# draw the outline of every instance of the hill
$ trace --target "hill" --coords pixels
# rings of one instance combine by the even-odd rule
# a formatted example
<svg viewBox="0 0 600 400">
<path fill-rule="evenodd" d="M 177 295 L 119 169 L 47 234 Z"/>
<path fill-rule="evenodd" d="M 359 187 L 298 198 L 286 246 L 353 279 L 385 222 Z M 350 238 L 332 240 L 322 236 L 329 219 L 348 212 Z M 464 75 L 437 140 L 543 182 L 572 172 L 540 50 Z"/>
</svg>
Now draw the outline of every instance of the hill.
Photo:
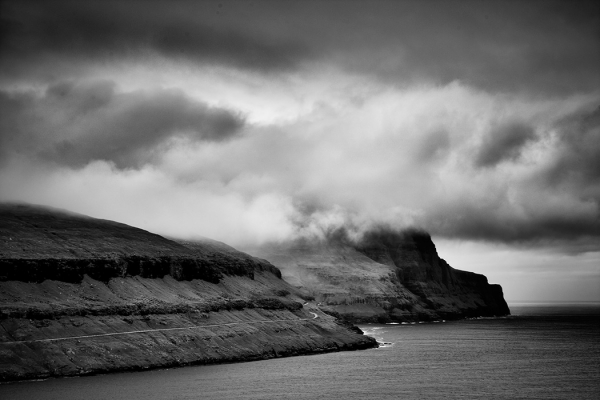
<svg viewBox="0 0 600 400">
<path fill-rule="evenodd" d="M 304 238 L 285 243 L 270 244 L 247 250 L 252 254 L 269 260 L 282 271 L 283 278 L 321 304 L 321 308 L 333 314 L 337 313 L 354 322 L 425 321 L 471 317 L 508 315 L 510 311 L 503 297 L 502 287 L 489 284 L 485 276 L 452 268 L 439 256 L 429 234 L 418 230 L 395 231 L 391 229 L 378 228 L 367 232 L 357 241 L 350 240 L 343 229 L 333 232 L 324 239 Z"/>
<path fill-rule="evenodd" d="M 281 272 L 268 262 L 253 257 L 215 241 L 177 242 L 131 226 L 54 209 L 28 205 L 2 204 L 0 210 L 0 379 L 5 381 L 46 377 L 81 375 L 105 372 L 248 360 L 331 351 L 359 349 L 377 346 L 375 340 L 321 311 L 315 304 L 305 301 L 301 292 L 281 279 Z"/>
</svg>

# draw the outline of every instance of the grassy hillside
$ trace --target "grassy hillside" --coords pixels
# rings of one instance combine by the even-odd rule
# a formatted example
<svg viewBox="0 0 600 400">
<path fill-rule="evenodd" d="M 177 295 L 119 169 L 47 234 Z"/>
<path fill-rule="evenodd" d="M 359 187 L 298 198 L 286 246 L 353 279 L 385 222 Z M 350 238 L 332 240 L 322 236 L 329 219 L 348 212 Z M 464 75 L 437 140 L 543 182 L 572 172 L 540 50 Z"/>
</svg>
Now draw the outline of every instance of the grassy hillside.
<svg viewBox="0 0 600 400">
<path fill-rule="evenodd" d="M 298 290 L 281 279 L 280 271 L 269 263 L 240 252 L 222 243 L 206 240 L 199 242 L 178 242 L 126 225 L 42 207 L 7 204 L 0 206 L 0 380 L 13 380 L 178 366 L 191 364 L 239 361 L 330 351 L 358 349 L 376 346 L 376 342 L 321 311 L 314 302 L 306 302 Z"/>
</svg>

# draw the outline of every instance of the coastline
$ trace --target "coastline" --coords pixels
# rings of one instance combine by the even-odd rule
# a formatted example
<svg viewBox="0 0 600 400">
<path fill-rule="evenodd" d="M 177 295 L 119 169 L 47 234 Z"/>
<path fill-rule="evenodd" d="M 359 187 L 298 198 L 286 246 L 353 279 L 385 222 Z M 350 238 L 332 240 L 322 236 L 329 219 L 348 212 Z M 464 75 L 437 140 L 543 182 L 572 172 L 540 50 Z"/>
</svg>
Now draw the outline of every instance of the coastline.
<svg viewBox="0 0 600 400">
<path fill-rule="evenodd" d="M 30 378 L 10 380 L 0 380 L 0 385 L 7 385 L 21 383 L 44 381 L 55 379 L 64 379 L 123 373 L 132 372 L 159 371 L 193 366 L 233 364 L 281 358 L 287 358 L 301 356 L 307 356 L 339 352 L 342 351 L 358 351 L 379 348 L 379 344 L 373 337 L 373 340 L 368 340 L 338 347 L 337 346 L 322 348 L 298 350 L 294 350 L 279 352 L 270 351 L 260 354 L 254 356 L 224 359 L 216 359 L 198 360 L 194 362 L 182 363 L 174 363 L 157 366 L 135 367 L 130 367 L 92 371 L 69 375 L 53 375 Z M 365 337 L 370 338 L 370 336 L 364 335 Z"/>
</svg>

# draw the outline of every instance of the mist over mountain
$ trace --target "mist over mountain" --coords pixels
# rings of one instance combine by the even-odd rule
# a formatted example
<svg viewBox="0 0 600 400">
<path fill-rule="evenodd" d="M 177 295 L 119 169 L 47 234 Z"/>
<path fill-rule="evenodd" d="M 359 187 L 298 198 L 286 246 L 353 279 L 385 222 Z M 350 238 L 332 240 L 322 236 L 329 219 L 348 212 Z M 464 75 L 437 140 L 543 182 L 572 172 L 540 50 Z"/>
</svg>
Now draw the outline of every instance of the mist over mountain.
<svg viewBox="0 0 600 400">
<path fill-rule="evenodd" d="M 43 204 L 134 225 L 165 236 L 187 238 L 209 237 L 237 246 L 254 246 L 346 227 L 351 234 L 385 223 L 398 230 L 416 226 L 427 231 L 448 250 L 447 258 L 464 261 L 460 246 L 478 247 L 482 253 L 501 251 L 505 256 L 503 266 L 464 260 L 511 289 L 513 299 L 526 292 L 533 299 L 599 300 L 597 263 L 600 256 L 600 89 L 598 39 L 600 12 L 596 2 L 556 0 L 500 3 L 491 1 L 392 1 L 246 2 L 210 0 L 200 2 L 6 1 L 1 2 L 0 76 L 0 200 Z M 552 277 L 545 287 L 539 285 L 545 275 Z"/>
<path fill-rule="evenodd" d="M 351 238 L 345 229 L 338 229 L 330 232 L 324 237 L 309 236 L 283 243 L 273 243 L 247 250 L 252 254 L 269 260 L 282 271 L 283 278 L 315 299 L 323 309 L 357 322 L 425 321 L 469 317 L 506 315 L 510 313 L 500 286 L 489 284 L 485 276 L 452 268 L 439 256 L 429 234 L 419 229 L 396 230 L 384 225 L 364 231 L 359 237 Z"/>
</svg>

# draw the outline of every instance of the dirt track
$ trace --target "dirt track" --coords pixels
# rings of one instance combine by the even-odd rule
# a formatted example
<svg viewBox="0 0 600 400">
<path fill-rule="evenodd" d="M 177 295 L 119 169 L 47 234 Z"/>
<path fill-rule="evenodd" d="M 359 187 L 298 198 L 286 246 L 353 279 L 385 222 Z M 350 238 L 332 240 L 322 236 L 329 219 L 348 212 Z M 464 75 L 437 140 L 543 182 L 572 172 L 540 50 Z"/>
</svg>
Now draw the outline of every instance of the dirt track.
<svg viewBox="0 0 600 400">
<path fill-rule="evenodd" d="M 300 319 L 274 320 L 249 321 L 245 322 L 238 322 L 218 324 L 191 326 L 187 327 L 167 328 L 163 328 L 122 332 L 109 333 L 90 335 L 86 335 L 66 337 L 41 339 L 18 341 L 12 341 L 0 342 L 0 344 L 33 343 L 36 342 L 45 342 L 65 340 L 87 338 L 110 336 L 126 335 L 128 334 L 143 333 L 167 331 L 184 330 L 222 326 L 238 325 L 243 324 L 268 323 L 274 323 L 296 321 L 306 321 L 311 319 L 306 318 Z M 316 313 L 310 312 L 314 315 L 313 319 L 319 318 Z"/>
</svg>

